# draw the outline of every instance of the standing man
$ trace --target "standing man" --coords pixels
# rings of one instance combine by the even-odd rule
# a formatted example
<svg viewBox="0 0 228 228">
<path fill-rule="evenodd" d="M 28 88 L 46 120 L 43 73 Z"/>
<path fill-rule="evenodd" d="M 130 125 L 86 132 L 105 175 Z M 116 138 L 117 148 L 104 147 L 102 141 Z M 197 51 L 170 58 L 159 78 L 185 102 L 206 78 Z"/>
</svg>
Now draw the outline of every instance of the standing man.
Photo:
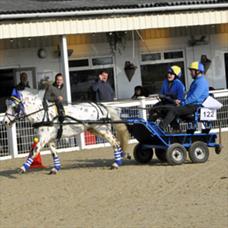
<svg viewBox="0 0 228 228">
<path fill-rule="evenodd" d="M 64 85 L 64 78 L 62 74 L 61 73 L 57 73 L 55 77 L 55 82 L 47 88 L 45 93 L 44 98 L 45 99 L 51 102 L 55 102 L 55 104 L 56 104 L 59 117 L 59 120 L 62 121 L 63 121 L 64 115 L 64 110 L 62 102 L 63 102 L 64 97 L 64 93 L 63 89 Z"/>
<path fill-rule="evenodd" d="M 103 70 L 99 73 L 99 78 L 92 86 L 92 91 L 95 92 L 95 97 L 97 102 L 104 102 L 113 101 L 114 97 L 114 92 L 111 86 L 108 81 L 108 76 L 109 76 L 107 71 Z"/>
<path fill-rule="evenodd" d="M 191 76 L 193 80 L 191 84 L 185 100 L 176 102 L 177 106 L 170 107 L 170 109 L 167 114 L 163 120 L 160 124 L 160 128 L 167 129 L 168 125 L 177 117 L 186 115 L 194 113 L 197 109 L 209 95 L 209 88 L 207 80 L 205 79 L 204 72 L 204 67 L 202 63 L 200 62 L 194 61 L 196 62 L 192 62 L 189 68 Z"/>
<path fill-rule="evenodd" d="M 27 87 L 28 88 L 30 88 L 28 81 L 28 78 L 27 73 L 23 72 L 20 74 L 20 82 L 21 83 L 17 84 L 16 89 L 19 90 L 23 90 Z"/>
<path fill-rule="evenodd" d="M 60 126 L 57 133 L 57 137 L 55 137 L 59 140 L 61 138 L 63 130 L 63 125 L 64 117 L 65 113 L 64 108 L 62 103 L 64 98 L 64 93 L 63 89 L 64 85 L 64 78 L 62 74 L 61 73 L 57 73 L 55 77 L 55 82 L 46 89 L 43 102 L 44 108 L 47 112 L 48 108 L 47 107 L 46 100 L 47 100 L 51 102 L 55 102 L 56 108 L 57 106 L 58 119 L 60 123 Z"/>
</svg>

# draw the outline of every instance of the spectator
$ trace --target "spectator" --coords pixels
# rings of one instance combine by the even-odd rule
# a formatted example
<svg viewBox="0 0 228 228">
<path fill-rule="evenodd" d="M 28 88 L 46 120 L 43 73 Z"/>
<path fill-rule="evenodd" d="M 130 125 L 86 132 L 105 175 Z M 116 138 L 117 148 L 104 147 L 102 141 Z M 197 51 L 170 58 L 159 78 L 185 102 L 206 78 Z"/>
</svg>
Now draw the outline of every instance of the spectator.
<svg viewBox="0 0 228 228">
<path fill-rule="evenodd" d="M 99 73 L 99 78 L 92 86 L 92 90 L 95 94 L 95 100 L 98 102 L 104 102 L 113 101 L 114 97 L 114 92 L 111 86 L 108 81 L 108 76 L 109 76 L 107 71 L 103 70 Z"/>
<path fill-rule="evenodd" d="M 56 104 L 59 117 L 60 117 L 59 120 L 62 121 L 64 116 L 64 108 L 62 103 L 64 98 L 64 94 L 63 90 L 64 84 L 64 78 L 62 74 L 61 73 L 57 73 L 55 77 L 55 81 L 52 85 L 48 86 L 45 92 L 44 99 L 45 100 L 47 100 L 51 102 L 55 102 L 55 104 Z"/>
<path fill-rule="evenodd" d="M 147 97 L 148 96 L 148 92 L 141 86 L 138 85 L 138 87 L 137 85 L 134 89 L 134 93 L 132 97 L 130 98 L 135 99 L 136 99 L 141 96 Z"/>
<path fill-rule="evenodd" d="M 63 130 L 63 124 L 65 113 L 63 105 L 64 95 L 63 86 L 64 88 L 64 78 L 62 74 L 61 73 L 57 73 L 55 77 L 55 81 L 52 85 L 48 86 L 45 92 L 43 103 L 45 111 L 47 112 L 48 110 L 47 103 L 46 105 L 46 100 L 50 101 L 51 102 L 55 102 L 56 108 L 57 106 L 58 119 L 60 123 L 60 126 L 57 133 L 57 137 L 55 137 L 59 140 L 61 138 Z"/>
<path fill-rule="evenodd" d="M 200 63 L 201 62 L 203 64 L 204 68 L 204 74 L 206 74 L 208 70 L 209 69 L 211 64 L 211 60 L 207 58 L 207 55 L 201 55 Z"/>
<path fill-rule="evenodd" d="M 23 72 L 20 74 L 20 81 L 18 85 L 16 87 L 17 90 L 24 90 L 26 87 L 29 88 L 31 87 L 29 85 L 27 73 Z"/>
</svg>

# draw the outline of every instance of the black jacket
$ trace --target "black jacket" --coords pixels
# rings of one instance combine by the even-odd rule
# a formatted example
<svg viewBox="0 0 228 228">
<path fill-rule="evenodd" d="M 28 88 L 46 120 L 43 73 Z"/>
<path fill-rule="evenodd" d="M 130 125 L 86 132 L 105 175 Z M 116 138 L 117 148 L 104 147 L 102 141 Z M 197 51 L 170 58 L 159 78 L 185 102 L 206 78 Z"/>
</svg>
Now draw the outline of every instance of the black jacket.
<svg viewBox="0 0 228 228">
<path fill-rule="evenodd" d="M 95 93 L 97 103 L 98 102 L 104 101 L 103 102 L 109 101 L 113 101 L 114 97 L 114 92 L 111 86 L 108 81 L 104 82 L 104 81 L 99 80 L 97 81 L 92 85 L 92 89 Z"/>
</svg>

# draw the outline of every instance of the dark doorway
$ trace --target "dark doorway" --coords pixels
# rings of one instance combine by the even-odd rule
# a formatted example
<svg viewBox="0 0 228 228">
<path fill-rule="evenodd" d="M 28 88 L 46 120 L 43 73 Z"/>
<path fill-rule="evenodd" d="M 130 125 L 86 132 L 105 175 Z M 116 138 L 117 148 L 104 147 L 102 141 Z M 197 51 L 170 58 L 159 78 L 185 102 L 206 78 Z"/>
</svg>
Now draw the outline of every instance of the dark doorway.
<svg viewBox="0 0 228 228">
<path fill-rule="evenodd" d="M 226 87 L 228 90 L 228 53 L 225 53 L 224 56 L 225 69 L 226 77 Z"/>
<path fill-rule="evenodd" d="M 94 95 L 92 92 L 91 87 L 95 80 L 97 80 L 99 73 L 102 69 L 91 69 L 89 70 L 71 71 L 70 74 L 71 92 L 72 100 L 73 102 L 90 101 L 94 101 Z M 109 82 L 113 88 L 114 91 L 114 77 L 113 68 L 107 68 L 105 69 L 109 74 Z"/>
<path fill-rule="evenodd" d="M 12 69 L 2 69 L 4 70 L 0 70 L 0 81 L 1 79 L 0 88 L 0 113 L 5 112 L 6 110 L 5 100 L 10 96 L 15 83 L 14 78 L 14 70 Z"/>
</svg>

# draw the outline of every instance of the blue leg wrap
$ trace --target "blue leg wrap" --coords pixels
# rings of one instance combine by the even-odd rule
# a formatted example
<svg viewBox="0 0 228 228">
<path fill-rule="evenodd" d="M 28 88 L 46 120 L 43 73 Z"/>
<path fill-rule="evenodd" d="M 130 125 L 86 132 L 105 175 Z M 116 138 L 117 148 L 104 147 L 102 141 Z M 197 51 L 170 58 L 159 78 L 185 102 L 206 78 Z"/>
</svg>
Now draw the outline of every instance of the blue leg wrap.
<svg viewBox="0 0 228 228">
<path fill-rule="evenodd" d="M 61 165 L 59 157 L 58 156 L 53 158 L 54 162 L 54 166 L 57 171 L 59 171 L 61 169 Z"/>
<path fill-rule="evenodd" d="M 121 156 L 122 158 L 126 156 L 126 154 L 123 150 L 121 153 Z"/>
<path fill-rule="evenodd" d="M 122 154 L 123 152 L 121 148 L 119 148 L 114 151 L 115 163 L 119 165 L 123 164 L 122 163 Z"/>
<path fill-rule="evenodd" d="M 29 159 L 28 157 L 26 161 L 23 165 L 24 169 L 27 170 L 28 170 L 33 162 L 33 158 L 29 157 Z"/>
</svg>

